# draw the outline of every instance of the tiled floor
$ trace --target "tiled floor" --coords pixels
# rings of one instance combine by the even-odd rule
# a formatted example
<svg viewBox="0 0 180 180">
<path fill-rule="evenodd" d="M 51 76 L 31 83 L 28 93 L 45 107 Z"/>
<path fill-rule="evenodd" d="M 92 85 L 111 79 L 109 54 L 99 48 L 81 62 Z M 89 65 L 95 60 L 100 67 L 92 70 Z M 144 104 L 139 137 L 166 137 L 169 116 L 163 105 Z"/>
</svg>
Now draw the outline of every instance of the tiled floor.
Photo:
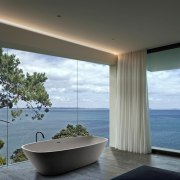
<svg viewBox="0 0 180 180">
<path fill-rule="evenodd" d="M 142 165 L 147 165 L 157 167 L 164 169 L 180 172 L 180 158 L 173 157 L 160 155 L 151 154 L 147 155 L 143 155 L 132 153 L 124 152 L 109 148 L 106 148 L 104 152 L 100 158 L 99 161 L 91 165 L 85 167 L 62 175 L 49 177 L 41 175 L 35 171 L 30 162 L 21 163 L 7 167 L 0 168 L 0 180 L 108 180 L 116 176 L 126 172 Z"/>
</svg>

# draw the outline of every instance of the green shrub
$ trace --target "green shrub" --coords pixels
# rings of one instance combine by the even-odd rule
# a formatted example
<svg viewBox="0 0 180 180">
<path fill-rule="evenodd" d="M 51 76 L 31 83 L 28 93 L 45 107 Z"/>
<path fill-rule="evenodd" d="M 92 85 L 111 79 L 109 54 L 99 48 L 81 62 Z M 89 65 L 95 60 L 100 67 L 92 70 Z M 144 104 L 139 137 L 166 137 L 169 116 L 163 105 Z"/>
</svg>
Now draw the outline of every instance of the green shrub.
<svg viewBox="0 0 180 180">
<path fill-rule="evenodd" d="M 4 145 L 4 143 L 0 138 L 0 149 L 2 149 Z"/>
<path fill-rule="evenodd" d="M 59 138 L 70 137 L 85 136 L 89 136 L 89 133 L 86 129 L 86 128 L 79 124 L 75 126 L 68 124 L 66 128 L 64 129 L 63 129 L 52 137 L 52 139 L 57 139 Z"/>
<path fill-rule="evenodd" d="M 0 166 L 5 165 L 6 165 L 6 158 L 5 158 L 1 156 L 0 157 Z M 0 138 L 0 149 L 2 149 L 4 145 L 4 140 L 3 142 Z"/>
<path fill-rule="evenodd" d="M 27 160 L 27 158 L 23 152 L 24 151 L 20 148 L 21 149 L 16 149 L 13 153 L 13 154 L 10 158 L 14 164 L 15 163 L 25 161 Z"/>
<path fill-rule="evenodd" d="M 6 165 L 6 158 L 5 158 L 1 156 L 0 157 L 0 166 L 5 165 Z"/>
</svg>

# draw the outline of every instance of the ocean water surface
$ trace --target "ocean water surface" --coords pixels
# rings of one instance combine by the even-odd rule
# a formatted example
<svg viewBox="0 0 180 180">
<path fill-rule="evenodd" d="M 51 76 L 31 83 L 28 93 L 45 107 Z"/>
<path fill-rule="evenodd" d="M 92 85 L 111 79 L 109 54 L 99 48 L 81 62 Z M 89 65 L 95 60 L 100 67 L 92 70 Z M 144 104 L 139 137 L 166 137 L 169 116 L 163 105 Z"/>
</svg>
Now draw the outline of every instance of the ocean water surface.
<svg viewBox="0 0 180 180">
<path fill-rule="evenodd" d="M 4 148 L 0 150 L 0 155 L 6 156 L 8 152 L 9 158 L 15 150 L 20 147 L 24 144 L 32 142 L 35 142 L 35 135 L 38 130 L 44 133 L 46 140 L 51 139 L 51 137 L 69 124 L 77 125 L 77 110 L 72 108 L 73 109 L 59 108 L 52 108 L 49 113 L 45 114 L 44 119 L 39 121 L 37 120 L 33 120 L 29 117 L 22 116 L 22 119 L 18 119 L 13 122 L 11 122 L 11 116 L 8 117 L 11 123 L 8 125 L 8 133 L 7 130 L 7 124 L 0 122 L 0 138 L 4 140 L 6 144 L 5 144 Z M 151 136 L 152 142 L 152 146 L 167 148 L 172 149 L 180 150 L 180 110 L 150 110 Z M 109 138 L 109 109 L 79 109 L 78 114 L 78 123 L 86 127 L 91 135 L 101 136 Z M 7 119 L 7 114 L 5 109 L 0 109 L 0 119 Z M 42 140 L 41 134 L 39 135 L 37 140 Z M 7 150 L 7 132 L 8 134 L 8 151 Z"/>
</svg>

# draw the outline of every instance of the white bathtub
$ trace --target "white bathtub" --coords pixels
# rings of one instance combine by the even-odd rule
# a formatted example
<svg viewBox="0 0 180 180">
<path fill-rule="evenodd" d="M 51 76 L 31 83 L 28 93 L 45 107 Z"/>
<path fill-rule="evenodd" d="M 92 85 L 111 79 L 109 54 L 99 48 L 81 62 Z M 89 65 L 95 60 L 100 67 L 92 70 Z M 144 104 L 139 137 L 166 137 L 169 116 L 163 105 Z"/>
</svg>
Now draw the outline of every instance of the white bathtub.
<svg viewBox="0 0 180 180">
<path fill-rule="evenodd" d="M 23 151 L 27 157 L 32 163 L 39 173 L 43 174 L 44 175 L 55 175 L 67 172 L 87 165 L 93 163 L 97 161 L 104 148 L 106 144 L 107 140 L 106 138 L 91 136 L 87 136 L 85 137 L 76 137 L 56 139 L 51 140 L 47 141 L 43 141 L 36 143 L 27 144 L 22 146 Z"/>
</svg>

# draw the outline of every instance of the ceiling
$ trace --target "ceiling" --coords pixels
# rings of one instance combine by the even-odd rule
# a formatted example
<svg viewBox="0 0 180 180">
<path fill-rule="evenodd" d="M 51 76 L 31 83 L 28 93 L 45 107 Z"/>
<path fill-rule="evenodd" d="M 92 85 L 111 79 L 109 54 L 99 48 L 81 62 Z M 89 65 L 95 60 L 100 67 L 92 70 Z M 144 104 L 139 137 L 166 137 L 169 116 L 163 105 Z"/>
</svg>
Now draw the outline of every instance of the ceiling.
<svg viewBox="0 0 180 180">
<path fill-rule="evenodd" d="M 180 9 L 179 11 L 180 4 L 180 0 L 88 0 L 33 0 L 29 1 L 21 0 L 0 0 L 0 22 L 17 25 L 23 28 L 48 34 L 60 39 L 65 40 L 114 54 L 124 53 L 138 50 L 146 48 L 152 48 L 173 43 L 180 42 Z"/>
</svg>

